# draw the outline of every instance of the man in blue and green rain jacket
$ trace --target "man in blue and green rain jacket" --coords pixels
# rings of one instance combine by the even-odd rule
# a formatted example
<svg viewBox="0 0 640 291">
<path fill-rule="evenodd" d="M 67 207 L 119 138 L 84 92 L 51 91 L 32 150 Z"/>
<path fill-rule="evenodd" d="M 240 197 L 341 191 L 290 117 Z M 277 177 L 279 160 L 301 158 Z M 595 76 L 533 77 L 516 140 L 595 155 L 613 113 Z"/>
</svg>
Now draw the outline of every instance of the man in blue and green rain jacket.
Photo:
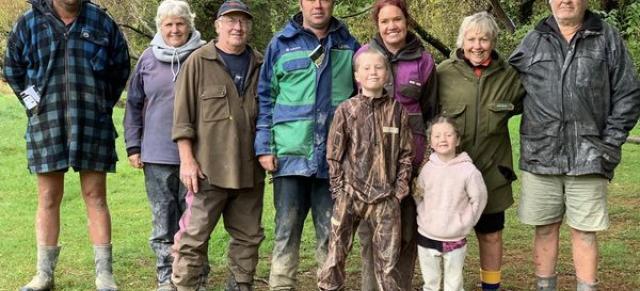
<svg viewBox="0 0 640 291">
<path fill-rule="evenodd" d="M 300 243 L 304 221 L 311 208 L 316 234 L 316 258 L 320 267 L 326 256 L 331 213 L 333 201 L 329 192 L 328 168 L 326 160 L 326 143 L 327 135 L 336 107 L 354 93 L 352 58 L 359 45 L 343 23 L 332 17 L 333 0 L 300 0 L 300 10 L 271 41 L 266 52 L 258 86 L 259 109 L 255 150 L 262 167 L 273 175 L 276 216 L 275 238 L 270 279 L 271 290 L 290 290 L 295 288 Z"/>
</svg>

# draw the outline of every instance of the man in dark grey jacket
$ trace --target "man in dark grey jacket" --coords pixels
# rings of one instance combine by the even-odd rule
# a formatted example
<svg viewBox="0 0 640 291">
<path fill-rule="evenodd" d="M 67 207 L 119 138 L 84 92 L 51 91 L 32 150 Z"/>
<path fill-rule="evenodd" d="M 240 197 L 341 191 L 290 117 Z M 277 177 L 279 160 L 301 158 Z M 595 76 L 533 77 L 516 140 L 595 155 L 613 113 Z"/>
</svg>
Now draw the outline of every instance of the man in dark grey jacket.
<svg viewBox="0 0 640 291">
<path fill-rule="evenodd" d="M 572 247 L 578 290 L 596 290 L 598 253 L 596 231 L 605 230 L 609 224 L 606 201 L 607 186 L 621 157 L 621 147 L 640 116 L 640 83 L 631 59 L 618 32 L 587 9 L 587 0 L 549 0 L 553 15 L 542 21 L 526 36 L 509 60 L 519 72 L 526 92 L 521 128 L 521 144 L 522 194 L 518 212 L 521 222 L 536 226 L 534 248 L 537 282 L 537 290 L 556 290 L 555 268 L 558 254 L 559 229 L 565 214 L 571 230 Z"/>
</svg>

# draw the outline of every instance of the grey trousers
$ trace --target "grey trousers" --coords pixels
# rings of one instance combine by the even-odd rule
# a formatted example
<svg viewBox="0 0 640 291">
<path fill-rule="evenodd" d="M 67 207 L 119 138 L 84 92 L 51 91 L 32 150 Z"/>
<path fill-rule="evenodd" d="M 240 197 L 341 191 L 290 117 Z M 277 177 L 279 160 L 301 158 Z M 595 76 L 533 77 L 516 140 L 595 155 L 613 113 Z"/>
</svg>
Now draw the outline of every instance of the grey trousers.
<svg viewBox="0 0 640 291">
<path fill-rule="evenodd" d="M 170 251 L 174 241 L 174 235 L 179 230 L 178 222 L 186 207 L 185 198 L 186 189 L 182 185 L 179 179 L 179 165 L 167 165 L 161 164 L 145 163 L 144 167 L 145 185 L 152 215 L 152 232 L 149 240 L 149 244 L 156 257 L 156 261 L 157 279 L 159 284 L 170 282 L 173 258 Z"/>
</svg>

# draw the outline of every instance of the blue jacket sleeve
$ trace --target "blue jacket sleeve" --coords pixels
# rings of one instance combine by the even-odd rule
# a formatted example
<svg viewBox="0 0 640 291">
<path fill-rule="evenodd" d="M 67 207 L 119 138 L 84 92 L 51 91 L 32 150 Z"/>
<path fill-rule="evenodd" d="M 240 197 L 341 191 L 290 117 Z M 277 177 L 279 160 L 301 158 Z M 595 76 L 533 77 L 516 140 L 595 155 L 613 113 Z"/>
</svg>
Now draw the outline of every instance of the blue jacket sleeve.
<svg viewBox="0 0 640 291">
<path fill-rule="evenodd" d="M 109 53 L 109 62 L 110 68 L 108 69 L 109 75 L 108 79 L 109 85 L 109 95 L 107 93 L 108 103 L 112 108 L 117 103 L 126 85 L 130 72 L 130 59 L 127 44 L 123 34 L 118 28 L 117 24 L 113 22 L 114 28 L 111 38 L 111 45 Z"/>
<path fill-rule="evenodd" d="M 125 140 L 127 152 L 129 156 L 133 154 L 140 153 L 144 123 L 143 118 L 144 114 L 143 112 L 146 96 L 144 90 L 144 81 L 142 77 L 142 71 L 144 70 L 143 59 L 142 57 L 137 65 L 130 81 L 127 96 L 125 112 L 123 124 L 124 128 Z"/>
<path fill-rule="evenodd" d="M 26 75 L 27 61 L 25 52 L 25 45 L 24 41 L 26 39 L 26 34 L 28 33 L 24 16 L 23 15 L 18 21 L 9 35 L 7 42 L 7 47 L 5 55 L 3 71 L 4 77 L 16 95 L 17 96 L 25 89 L 26 83 Z"/>
<path fill-rule="evenodd" d="M 276 54 L 275 45 L 276 37 L 266 50 L 264 61 L 260 71 L 258 86 L 258 115 L 256 129 L 256 136 L 254 145 L 256 156 L 275 154 L 273 143 L 272 129 L 273 125 L 273 111 L 277 94 L 277 80 L 274 78 L 275 52 Z"/>
</svg>

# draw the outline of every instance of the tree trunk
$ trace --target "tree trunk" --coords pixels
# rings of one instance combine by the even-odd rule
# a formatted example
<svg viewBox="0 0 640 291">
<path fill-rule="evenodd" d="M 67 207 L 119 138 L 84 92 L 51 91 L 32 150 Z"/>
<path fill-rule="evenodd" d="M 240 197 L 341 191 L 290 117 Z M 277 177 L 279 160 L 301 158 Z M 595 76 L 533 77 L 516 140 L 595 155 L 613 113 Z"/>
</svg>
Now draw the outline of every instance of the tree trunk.
<svg viewBox="0 0 640 291">
<path fill-rule="evenodd" d="M 492 13 L 498 20 L 498 21 L 502 23 L 510 33 L 514 33 L 515 29 L 515 25 L 513 22 L 506 13 L 500 4 L 499 0 L 489 0 L 490 3 L 492 7 Z"/>
<path fill-rule="evenodd" d="M 627 138 L 627 142 L 629 143 L 636 144 L 640 144 L 640 136 L 630 136 Z"/>
<path fill-rule="evenodd" d="M 433 46 L 435 48 L 447 58 L 451 55 L 451 50 L 443 43 L 438 39 L 430 34 L 421 26 L 415 23 L 414 28 L 415 32 L 426 42 Z"/>
<path fill-rule="evenodd" d="M 535 0 L 520 0 L 519 14 L 519 18 L 520 24 L 528 23 L 533 13 L 533 6 L 535 2 Z"/>
<path fill-rule="evenodd" d="M 619 7 L 619 0 L 601 0 L 602 9 L 607 13 L 614 9 L 618 9 Z"/>
</svg>

